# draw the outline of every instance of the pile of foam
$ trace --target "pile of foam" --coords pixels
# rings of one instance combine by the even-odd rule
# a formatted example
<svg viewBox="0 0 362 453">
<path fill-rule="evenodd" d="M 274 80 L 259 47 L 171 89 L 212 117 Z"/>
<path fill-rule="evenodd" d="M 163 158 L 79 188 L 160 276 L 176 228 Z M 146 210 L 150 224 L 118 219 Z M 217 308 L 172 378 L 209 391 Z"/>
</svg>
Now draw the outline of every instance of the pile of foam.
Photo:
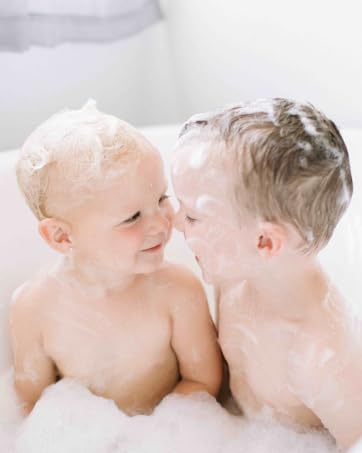
<svg viewBox="0 0 362 453">
<path fill-rule="evenodd" d="M 18 427 L 22 419 L 20 408 L 13 384 L 13 372 L 10 367 L 7 371 L 0 375 L 0 449 L 1 453 L 15 453 L 15 448 L 14 444 Z"/>
<path fill-rule="evenodd" d="M 360 440 L 355 446 L 348 451 L 348 453 L 362 453 L 362 440 Z"/>
<path fill-rule="evenodd" d="M 276 451 L 282 453 L 334 453 L 338 451 L 330 437 L 320 432 L 296 433 L 269 420 L 262 420 L 251 423 L 230 414 L 205 393 L 200 393 L 189 397 L 170 395 L 164 399 L 151 416 L 142 416 L 128 417 L 121 412 L 112 401 L 92 395 L 88 390 L 73 380 L 64 379 L 46 390 L 29 417 L 19 425 L 16 436 L 14 425 L 2 425 L 0 432 L 1 453 L 16 453 L 13 444 L 15 438 L 17 453 L 176 453 L 263 453 Z"/>
</svg>

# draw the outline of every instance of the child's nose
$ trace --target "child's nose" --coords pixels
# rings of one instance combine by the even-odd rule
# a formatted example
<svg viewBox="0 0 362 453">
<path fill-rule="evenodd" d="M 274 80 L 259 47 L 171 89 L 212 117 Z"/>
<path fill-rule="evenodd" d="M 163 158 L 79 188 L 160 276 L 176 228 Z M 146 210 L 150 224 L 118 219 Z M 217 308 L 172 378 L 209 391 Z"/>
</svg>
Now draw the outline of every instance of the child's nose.
<svg viewBox="0 0 362 453">
<path fill-rule="evenodd" d="M 157 212 L 152 218 L 149 230 L 149 234 L 152 235 L 156 235 L 160 233 L 163 233 L 167 234 L 170 227 L 171 227 L 172 219 L 160 212 Z"/>
</svg>

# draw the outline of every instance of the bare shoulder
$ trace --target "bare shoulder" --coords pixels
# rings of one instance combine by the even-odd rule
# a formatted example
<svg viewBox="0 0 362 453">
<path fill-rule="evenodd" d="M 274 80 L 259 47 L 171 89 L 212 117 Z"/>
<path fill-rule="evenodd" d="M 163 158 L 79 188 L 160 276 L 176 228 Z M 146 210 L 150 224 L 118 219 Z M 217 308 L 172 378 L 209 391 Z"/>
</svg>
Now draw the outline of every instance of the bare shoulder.
<svg viewBox="0 0 362 453">
<path fill-rule="evenodd" d="M 165 262 L 163 266 L 156 272 L 154 283 L 155 290 L 158 294 L 159 299 L 163 301 L 166 309 L 170 314 L 179 315 L 180 313 L 189 314 L 193 313 L 198 317 L 197 313 L 203 316 L 208 316 L 210 311 L 205 291 L 201 282 L 191 270 L 184 266 L 168 262 Z"/>
<path fill-rule="evenodd" d="M 193 272 L 188 268 L 182 265 L 169 262 L 165 262 L 162 268 L 159 269 L 156 274 L 156 279 L 158 283 L 163 283 L 165 288 L 169 291 L 177 290 L 179 294 L 183 294 L 183 295 L 195 292 L 200 295 L 204 294 L 203 286 L 201 282 Z"/>
<path fill-rule="evenodd" d="M 12 322 L 25 322 L 29 321 L 33 324 L 40 319 L 41 308 L 44 306 L 44 302 L 48 297 L 50 290 L 50 285 L 45 276 L 38 276 L 33 279 L 25 282 L 23 284 L 16 288 L 12 295 L 10 306 L 10 317 Z"/>
<path fill-rule="evenodd" d="M 346 305 L 339 304 L 328 307 L 323 313 L 325 319 L 320 319 L 306 327 L 297 340 L 291 357 L 290 386 L 298 397 L 319 417 L 323 424 L 335 438 L 338 444 L 345 447 L 351 445 L 361 434 L 362 425 L 360 416 L 362 400 L 362 357 L 361 319 L 351 317 Z"/>
</svg>

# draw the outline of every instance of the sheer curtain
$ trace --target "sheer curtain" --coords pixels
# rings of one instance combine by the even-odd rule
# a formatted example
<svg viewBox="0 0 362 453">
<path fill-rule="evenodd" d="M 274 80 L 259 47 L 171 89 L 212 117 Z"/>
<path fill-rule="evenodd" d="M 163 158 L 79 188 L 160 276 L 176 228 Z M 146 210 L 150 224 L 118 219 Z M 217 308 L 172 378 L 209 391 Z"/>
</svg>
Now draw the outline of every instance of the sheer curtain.
<svg viewBox="0 0 362 453">
<path fill-rule="evenodd" d="M 161 15 L 158 0 L 0 0 L 0 50 L 11 51 L 23 51 L 33 45 L 52 47 L 63 42 L 104 42 L 113 41 L 137 32 L 160 19 Z"/>
</svg>

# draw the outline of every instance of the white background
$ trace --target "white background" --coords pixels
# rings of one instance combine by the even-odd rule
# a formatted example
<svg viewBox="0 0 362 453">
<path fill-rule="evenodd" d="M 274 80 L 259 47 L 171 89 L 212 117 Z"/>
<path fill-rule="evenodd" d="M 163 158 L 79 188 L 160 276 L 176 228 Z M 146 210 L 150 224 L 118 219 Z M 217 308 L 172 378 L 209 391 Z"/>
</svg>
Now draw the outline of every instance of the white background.
<svg viewBox="0 0 362 453">
<path fill-rule="evenodd" d="M 89 97 L 96 98 L 101 109 L 114 114 L 138 126 L 157 124 L 179 123 L 195 112 L 212 109 L 221 105 L 260 97 L 283 96 L 310 101 L 325 112 L 341 127 L 362 127 L 362 3 L 358 0 L 335 1 L 319 0 L 259 0 L 162 0 L 164 20 L 132 37 L 116 43 L 99 45 L 64 44 L 53 49 L 34 47 L 24 53 L 0 53 L 0 149 L 17 148 L 35 126 L 56 111 L 65 107 L 78 107 Z"/>
</svg>

